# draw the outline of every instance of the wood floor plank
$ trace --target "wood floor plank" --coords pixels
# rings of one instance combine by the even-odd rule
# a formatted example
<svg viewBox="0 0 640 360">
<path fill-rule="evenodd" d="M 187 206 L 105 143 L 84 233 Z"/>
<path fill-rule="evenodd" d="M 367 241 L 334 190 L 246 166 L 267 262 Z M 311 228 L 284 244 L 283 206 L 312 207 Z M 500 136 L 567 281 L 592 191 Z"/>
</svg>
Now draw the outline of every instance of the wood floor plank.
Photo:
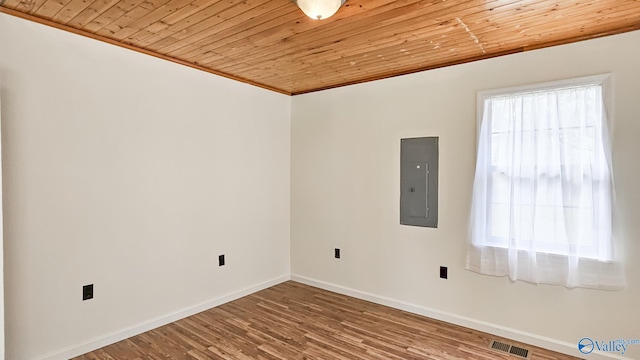
<svg viewBox="0 0 640 360">
<path fill-rule="evenodd" d="M 510 343 L 530 350 L 530 360 L 567 360 L 576 358 L 465 328 L 294 282 L 289 281 L 217 307 L 80 356 L 76 360 L 140 360 L 145 359 L 156 360 L 186 359 L 201 360 L 224 359 L 272 359 L 290 360 L 322 359 L 432 360 L 495 359 L 514 360 L 514 356 L 489 350 L 488 345 L 492 339 Z"/>
</svg>

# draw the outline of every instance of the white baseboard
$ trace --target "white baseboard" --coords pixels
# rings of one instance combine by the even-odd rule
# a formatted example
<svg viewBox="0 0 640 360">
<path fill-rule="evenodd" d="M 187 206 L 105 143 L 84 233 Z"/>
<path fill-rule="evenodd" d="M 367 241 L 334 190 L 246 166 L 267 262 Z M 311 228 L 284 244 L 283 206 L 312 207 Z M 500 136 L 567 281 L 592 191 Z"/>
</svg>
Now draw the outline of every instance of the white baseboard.
<svg viewBox="0 0 640 360">
<path fill-rule="evenodd" d="M 574 356 L 585 359 L 585 355 L 580 353 L 577 349 L 577 344 L 562 341 L 487 322 L 474 319 L 390 298 L 334 284 L 299 275 L 291 274 L 291 280 L 330 291 L 409 312 L 453 324 L 484 332 L 501 337 L 555 351 L 561 353 Z M 608 359 L 631 360 L 630 358 L 626 358 L 619 355 L 599 352 L 594 352 L 586 356 L 587 359 Z"/>
<path fill-rule="evenodd" d="M 360 299 L 402 310 L 453 324 L 458 325 L 551 350 L 570 355 L 584 358 L 585 356 L 577 351 L 576 344 L 569 343 L 554 339 L 482 321 L 469 318 L 446 312 L 350 288 L 299 275 L 284 275 L 278 277 L 175 312 L 146 322 L 67 349 L 61 352 L 43 358 L 43 360 L 66 360 L 86 353 L 156 328 L 223 304 L 290 280 Z M 588 354 L 587 359 L 605 359 L 632 360 L 615 354 L 599 353 Z"/>
<path fill-rule="evenodd" d="M 43 360 L 66 360 L 86 353 L 156 328 L 187 317 L 209 309 L 240 298 L 289 280 L 290 280 L 290 275 L 285 275 L 254 285 L 245 288 L 216 298 L 172 313 L 149 321 L 111 334 L 68 349 L 59 353 L 44 358 Z"/>
</svg>

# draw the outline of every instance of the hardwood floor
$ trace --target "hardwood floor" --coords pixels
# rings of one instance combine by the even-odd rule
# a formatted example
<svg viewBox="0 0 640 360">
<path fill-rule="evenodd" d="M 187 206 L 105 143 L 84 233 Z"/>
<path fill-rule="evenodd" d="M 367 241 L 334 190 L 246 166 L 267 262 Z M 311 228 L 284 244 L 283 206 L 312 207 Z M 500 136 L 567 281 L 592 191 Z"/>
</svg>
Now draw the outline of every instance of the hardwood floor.
<svg viewBox="0 0 640 360">
<path fill-rule="evenodd" d="M 506 359 L 517 360 L 521 357 L 497 352 L 488 348 L 490 341 L 494 339 L 530 349 L 530 360 L 557 359 L 578 359 L 573 357 L 496 337 L 491 335 L 301 284 L 290 281 L 119 342 L 76 358 L 78 360 L 101 359 L 117 360 L 136 359 L 193 359 L 197 360 L 220 359 L 347 359 Z"/>
</svg>

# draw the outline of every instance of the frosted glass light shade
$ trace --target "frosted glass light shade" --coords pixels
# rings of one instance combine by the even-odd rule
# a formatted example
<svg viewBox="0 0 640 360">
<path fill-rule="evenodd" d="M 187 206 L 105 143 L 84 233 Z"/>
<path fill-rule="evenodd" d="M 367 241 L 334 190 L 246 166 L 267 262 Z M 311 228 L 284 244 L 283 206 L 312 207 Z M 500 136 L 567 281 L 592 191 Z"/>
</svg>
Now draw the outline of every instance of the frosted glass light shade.
<svg viewBox="0 0 640 360">
<path fill-rule="evenodd" d="M 297 0 L 296 2 L 299 8 L 308 16 L 313 19 L 321 20 L 329 17 L 335 14 L 343 3 L 345 0 Z"/>
</svg>

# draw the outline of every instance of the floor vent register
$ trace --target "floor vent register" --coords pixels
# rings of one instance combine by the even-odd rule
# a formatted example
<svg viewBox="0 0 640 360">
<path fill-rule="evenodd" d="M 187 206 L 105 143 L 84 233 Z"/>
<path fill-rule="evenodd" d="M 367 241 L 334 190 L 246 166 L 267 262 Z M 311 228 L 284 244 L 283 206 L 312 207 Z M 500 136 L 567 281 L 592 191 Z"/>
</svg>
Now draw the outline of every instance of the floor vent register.
<svg viewBox="0 0 640 360">
<path fill-rule="evenodd" d="M 524 359 L 528 359 L 531 352 L 527 349 L 523 348 L 499 341 L 493 340 L 490 344 L 489 348 L 493 350 L 510 354 L 518 357 Z"/>
</svg>

